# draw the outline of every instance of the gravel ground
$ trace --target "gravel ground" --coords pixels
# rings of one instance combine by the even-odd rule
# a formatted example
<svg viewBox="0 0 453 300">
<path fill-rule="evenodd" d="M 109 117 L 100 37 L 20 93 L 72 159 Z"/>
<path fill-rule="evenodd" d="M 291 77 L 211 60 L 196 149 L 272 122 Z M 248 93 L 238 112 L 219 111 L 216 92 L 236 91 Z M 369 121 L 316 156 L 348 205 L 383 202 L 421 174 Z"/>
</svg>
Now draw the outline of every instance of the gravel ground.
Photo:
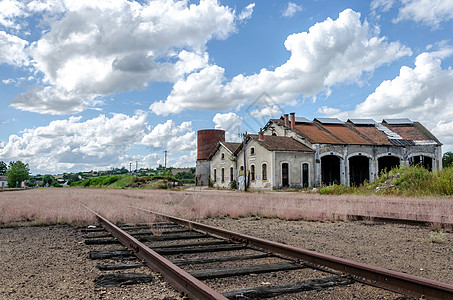
<svg viewBox="0 0 453 300">
<path fill-rule="evenodd" d="M 100 262 L 87 259 L 89 250 L 118 249 L 119 245 L 105 246 L 89 246 L 84 244 L 80 229 L 62 226 L 48 226 L 46 227 L 21 227 L 0 229 L 0 268 L 2 272 L 0 279 L 0 299 L 181 299 L 178 293 L 162 280 L 160 276 L 144 268 L 128 271 L 151 274 L 155 280 L 151 283 L 123 287 L 107 288 L 94 287 L 93 280 L 103 273 L 94 267 Z M 442 243 L 431 243 L 429 228 L 405 225 L 364 222 L 344 222 L 328 223 L 297 221 L 284 221 L 275 219 L 255 218 L 227 219 L 205 219 L 201 222 L 240 232 L 336 256 L 453 284 L 453 233 L 443 233 Z M 393 299 L 395 294 L 356 284 L 350 286 L 306 294 L 305 299 Z M 220 291 L 236 288 L 239 283 L 234 278 L 233 279 L 210 280 L 209 284 Z M 287 274 L 279 272 L 275 274 L 253 276 L 250 280 L 259 284 L 267 284 L 284 278 Z M 310 278 L 315 272 L 317 277 L 322 272 L 304 268 L 296 274 Z M 301 299 L 299 295 L 279 299 Z"/>
</svg>

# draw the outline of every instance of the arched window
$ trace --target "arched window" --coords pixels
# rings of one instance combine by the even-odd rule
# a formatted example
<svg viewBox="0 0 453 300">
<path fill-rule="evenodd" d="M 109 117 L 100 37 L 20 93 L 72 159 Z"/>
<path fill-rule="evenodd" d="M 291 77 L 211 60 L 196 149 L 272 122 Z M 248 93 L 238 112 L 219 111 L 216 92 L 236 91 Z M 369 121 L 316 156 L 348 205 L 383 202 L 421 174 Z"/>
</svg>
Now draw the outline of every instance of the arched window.
<svg viewBox="0 0 453 300">
<path fill-rule="evenodd" d="M 233 174 L 233 167 L 230 167 L 230 181 L 232 181 L 234 177 Z"/>
<path fill-rule="evenodd" d="M 255 155 L 255 149 L 256 148 L 252 147 L 250 149 L 250 155 Z"/>
<path fill-rule="evenodd" d="M 224 182 L 225 176 L 225 171 L 223 167 L 221 170 L 221 181 Z"/>
<path fill-rule="evenodd" d="M 216 178 L 217 173 L 216 175 L 216 169 L 214 169 L 214 174 L 213 179 L 215 183 L 217 180 L 217 176 Z"/>
<path fill-rule="evenodd" d="M 251 165 L 250 176 L 251 176 L 251 180 L 254 181 L 255 179 L 255 165 Z"/>
<path fill-rule="evenodd" d="M 267 180 L 267 165 L 268 164 L 264 163 L 262 165 L 262 179 L 263 181 Z"/>
<path fill-rule="evenodd" d="M 224 160 L 225 156 L 225 154 L 223 152 L 221 155 L 221 159 Z"/>
</svg>

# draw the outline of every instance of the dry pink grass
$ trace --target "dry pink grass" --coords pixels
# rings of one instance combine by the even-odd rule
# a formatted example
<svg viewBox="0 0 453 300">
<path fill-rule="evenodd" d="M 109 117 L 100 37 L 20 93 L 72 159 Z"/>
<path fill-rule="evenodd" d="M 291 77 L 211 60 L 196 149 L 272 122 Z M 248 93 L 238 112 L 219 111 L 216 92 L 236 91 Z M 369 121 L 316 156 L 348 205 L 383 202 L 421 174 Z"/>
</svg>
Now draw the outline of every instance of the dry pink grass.
<svg viewBox="0 0 453 300">
<path fill-rule="evenodd" d="M 60 224 L 83 225 L 95 223 L 93 215 L 79 204 L 81 202 L 111 220 L 126 223 L 152 223 L 156 221 L 149 214 L 126 207 L 133 206 L 190 219 L 227 216 L 234 218 L 253 215 L 264 217 L 274 217 L 291 220 L 301 219 L 310 220 L 346 220 L 348 215 L 362 215 L 376 217 L 387 217 L 411 219 L 418 219 L 433 223 L 447 222 L 453 224 L 453 198 L 423 198 L 347 196 L 326 196 L 317 194 L 297 193 L 262 192 L 248 193 L 220 191 L 200 191 L 196 192 L 182 191 L 94 189 L 74 188 L 53 188 L 14 192 L 0 192 L 0 224 L 9 226 L 22 223 L 38 225 L 49 224 Z"/>
</svg>

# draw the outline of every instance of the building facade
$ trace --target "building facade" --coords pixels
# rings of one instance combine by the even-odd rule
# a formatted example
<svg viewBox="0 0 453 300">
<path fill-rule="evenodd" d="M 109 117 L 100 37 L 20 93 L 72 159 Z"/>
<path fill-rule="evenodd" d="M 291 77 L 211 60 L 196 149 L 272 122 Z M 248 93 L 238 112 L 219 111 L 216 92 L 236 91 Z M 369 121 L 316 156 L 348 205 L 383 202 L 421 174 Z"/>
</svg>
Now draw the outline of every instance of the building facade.
<svg viewBox="0 0 453 300">
<path fill-rule="evenodd" d="M 275 189 L 285 187 L 313 187 L 322 185 L 341 184 L 348 186 L 358 186 L 366 180 L 373 181 L 384 171 L 400 165 L 420 164 L 430 170 L 438 170 L 442 168 L 442 153 L 440 141 L 421 124 L 407 119 L 384 119 L 380 124 L 371 119 L 350 119 L 345 122 L 335 118 L 316 118 L 311 121 L 305 118 L 297 117 L 293 114 L 286 114 L 279 119 L 270 119 L 258 135 L 248 135 L 243 144 L 219 142 L 205 161 L 210 163 L 208 177 L 212 178 L 216 187 L 228 187 L 233 175 L 235 181 L 240 180 L 244 173 L 244 159 L 247 177 L 245 177 L 247 185 L 251 188 L 262 189 Z M 227 144 L 235 144 L 235 147 L 228 147 Z"/>
</svg>

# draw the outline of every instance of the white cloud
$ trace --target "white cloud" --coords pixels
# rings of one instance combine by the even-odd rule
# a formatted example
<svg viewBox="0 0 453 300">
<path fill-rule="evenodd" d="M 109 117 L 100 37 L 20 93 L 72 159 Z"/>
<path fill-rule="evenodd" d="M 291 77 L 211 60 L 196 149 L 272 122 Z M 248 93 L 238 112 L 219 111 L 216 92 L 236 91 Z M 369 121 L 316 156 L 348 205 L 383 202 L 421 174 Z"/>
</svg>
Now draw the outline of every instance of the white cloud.
<svg viewBox="0 0 453 300">
<path fill-rule="evenodd" d="M 367 22 L 361 23 L 360 14 L 348 9 L 340 13 L 337 20 L 328 19 L 311 27 L 308 32 L 302 32 L 288 36 L 285 42 L 286 49 L 292 53 L 287 62 L 273 70 L 263 69 L 258 73 L 250 76 L 238 75 L 227 83 L 224 69 L 215 65 L 211 65 L 178 80 L 167 99 L 153 103 L 150 108 L 155 114 L 166 115 L 173 113 L 177 113 L 185 109 L 222 109 L 231 108 L 247 100 L 256 99 L 265 92 L 280 103 L 288 103 L 295 100 L 297 96 L 312 97 L 323 91 L 328 91 L 329 87 L 339 83 L 351 83 L 359 79 L 364 72 L 371 72 L 383 64 L 389 63 L 403 56 L 412 54 L 411 50 L 397 42 L 387 42 L 385 37 L 374 36 L 375 30 L 370 28 Z"/>
<path fill-rule="evenodd" d="M 33 173 L 52 173 L 61 171 L 102 170 L 125 165 L 129 166 L 129 162 L 139 161 L 139 166 L 154 167 L 163 162 L 163 158 L 160 150 L 165 148 L 174 156 L 186 155 L 196 150 L 196 134 L 192 130 L 190 122 L 183 122 L 179 126 L 170 120 L 163 124 L 159 124 L 150 129 L 147 119 L 147 115 L 139 110 L 133 117 L 122 114 L 114 114 L 110 117 L 103 115 L 82 122 L 82 117 L 70 117 L 69 119 L 52 121 L 46 126 L 42 126 L 32 129 L 26 129 L 19 135 L 10 135 L 9 140 L 5 142 L 0 141 L 0 160 L 8 161 L 13 160 L 19 160 L 29 163 Z M 129 155 L 128 152 L 135 146 L 139 147 L 144 145 L 151 146 L 151 153 L 147 155 Z M 195 159 L 186 162 L 187 166 L 194 164 Z"/>
<path fill-rule="evenodd" d="M 25 129 L 20 136 L 11 134 L 8 141 L 0 149 L 0 158 L 11 160 L 21 160 L 29 163 L 32 169 L 50 172 L 63 170 L 80 169 L 84 167 L 107 166 L 117 162 L 118 156 L 123 155 L 133 144 L 140 140 L 147 130 L 146 114 L 141 113 L 131 117 L 123 114 L 116 114 L 109 118 L 104 115 L 82 122 L 80 117 L 70 117 L 69 119 L 52 121 L 48 126 L 43 126 L 32 129 Z"/>
<path fill-rule="evenodd" d="M 390 10 L 394 4 L 394 2 L 397 0 L 373 0 L 370 5 L 370 7 L 372 11 L 379 10 L 386 12 Z"/>
<path fill-rule="evenodd" d="M 438 51 L 427 53 L 423 53 L 417 56 L 414 68 L 403 66 L 400 70 L 399 75 L 392 80 L 383 81 L 376 89 L 373 93 L 369 95 L 365 101 L 361 103 L 352 111 L 339 112 L 336 108 L 330 111 L 324 108 L 324 112 L 345 119 L 353 117 L 368 118 L 373 118 L 379 121 L 385 118 L 399 118 L 403 117 L 418 121 L 424 125 L 443 142 L 449 144 L 445 148 L 453 150 L 453 135 L 451 129 L 453 125 L 451 112 L 453 111 L 453 91 L 452 87 L 453 77 L 453 70 L 450 68 L 442 69 L 440 60 L 453 54 L 453 47 L 447 47 Z"/>
<path fill-rule="evenodd" d="M 3 63 L 9 64 L 15 66 L 21 66 L 28 65 L 28 58 L 24 50 L 28 43 L 27 41 L 23 40 L 16 36 L 11 35 L 3 31 L 0 31 L 0 64 Z"/>
<path fill-rule="evenodd" d="M 270 118 L 279 115 L 281 115 L 283 112 L 279 106 L 275 105 L 267 105 L 269 106 L 265 106 L 259 109 L 254 110 L 250 113 L 251 115 L 252 116 L 258 118 L 263 118 L 261 117 Z"/>
<path fill-rule="evenodd" d="M 0 25 L 1 25 L 7 28 L 12 27 L 16 29 L 18 29 L 21 27 L 17 24 L 15 24 L 14 19 L 20 16 L 24 15 L 24 5 L 22 2 L 14 0 L 4 0 L 0 2 Z"/>
<path fill-rule="evenodd" d="M 240 21 L 244 21 L 250 19 L 253 13 L 253 10 L 255 6 L 255 3 L 252 3 L 250 4 L 244 8 L 238 16 L 237 19 Z"/>
<path fill-rule="evenodd" d="M 152 150 L 161 150 L 165 149 L 173 153 L 175 153 L 194 150 L 196 147 L 196 136 L 194 131 L 192 131 L 191 122 L 183 122 L 180 126 L 176 125 L 174 121 L 168 120 L 163 124 L 159 124 L 154 127 L 151 131 L 142 138 L 140 143 L 148 146 L 152 147 Z"/>
<path fill-rule="evenodd" d="M 303 9 L 302 5 L 297 5 L 297 4 L 292 2 L 288 2 L 288 3 L 285 9 L 282 14 L 283 17 L 291 18 L 292 17 L 298 12 L 302 11 Z"/>
<path fill-rule="evenodd" d="M 453 1 L 443 0 L 407 0 L 403 2 L 403 6 L 400 8 L 398 16 L 395 20 L 397 22 L 404 20 L 413 20 L 417 22 L 423 23 L 430 26 L 438 27 L 441 22 L 447 21 L 453 19 Z"/>
<path fill-rule="evenodd" d="M 142 88 L 152 81 L 175 82 L 182 76 L 205 67 L 209 57 L 204 51 L 207 41 L 214 39 L 224 39 L 236 31 L 235 22 L 235 12 L 230 8 L 219 4 L 217 0 L 202 0 L 197 4 L 191 4 L 187 1 L 161 0 L 146 2 L 119 0 L 106 2 L 100 1 L 80 1 L 60 0 L 50 4 L 45 1 L 33 1 L 22 7 L 22 13 L 9 13 L 10 19 L 28 14 L 42 20 L 48 26 L 41 37 L 30 45 L 23 44 L 19 38 L 3 33 L 0 39 L 8 39 L 9 52 L 4 51 L 0 52 L 0 61 L 15 65 L 24 60 L 23 55 L 24 51 L 31 57 L 33 72 L 42 75 L 42 80 L 12 101 L 12 106 L 19 109 L 43 113 L 61 114 L 76 113 L 93 105 L 93 99 L 98 99 L 116 92 Z M 242 16 L 247 19 L 253 10 L 253 5 L 249 5 Z M 13 56 L 14 52 L 20 57 Z M 16 45 L 14 49 L 9 45 Z"/>
<path fill-rule="evenodd" d="M 232 112 L 227 113 L 218 113 L 214 116 L 213 121 L 215 125 L 215 129 L 221 129 L 225 130 L 226 134 L 225 139 L 229 142 L 236 142 L 242 139 L 237 135 L 242 132 L 241 126 L 243 122 L 243 118 L 239 116 Z"/>
<path fill-rule="evenodd" d="M 436 28 L 440 27 L 440 23 L 453 19 L 453 2 L 448 0 L 373 0 L 370 6 L 374 13 L 379 10 L 383 12 L 387 12 L 398 2 L 400 5 L 398 12 L 398 16 L 394 20 L 395 23 L 405 20 L 411 20 Z"/>
</svg>

